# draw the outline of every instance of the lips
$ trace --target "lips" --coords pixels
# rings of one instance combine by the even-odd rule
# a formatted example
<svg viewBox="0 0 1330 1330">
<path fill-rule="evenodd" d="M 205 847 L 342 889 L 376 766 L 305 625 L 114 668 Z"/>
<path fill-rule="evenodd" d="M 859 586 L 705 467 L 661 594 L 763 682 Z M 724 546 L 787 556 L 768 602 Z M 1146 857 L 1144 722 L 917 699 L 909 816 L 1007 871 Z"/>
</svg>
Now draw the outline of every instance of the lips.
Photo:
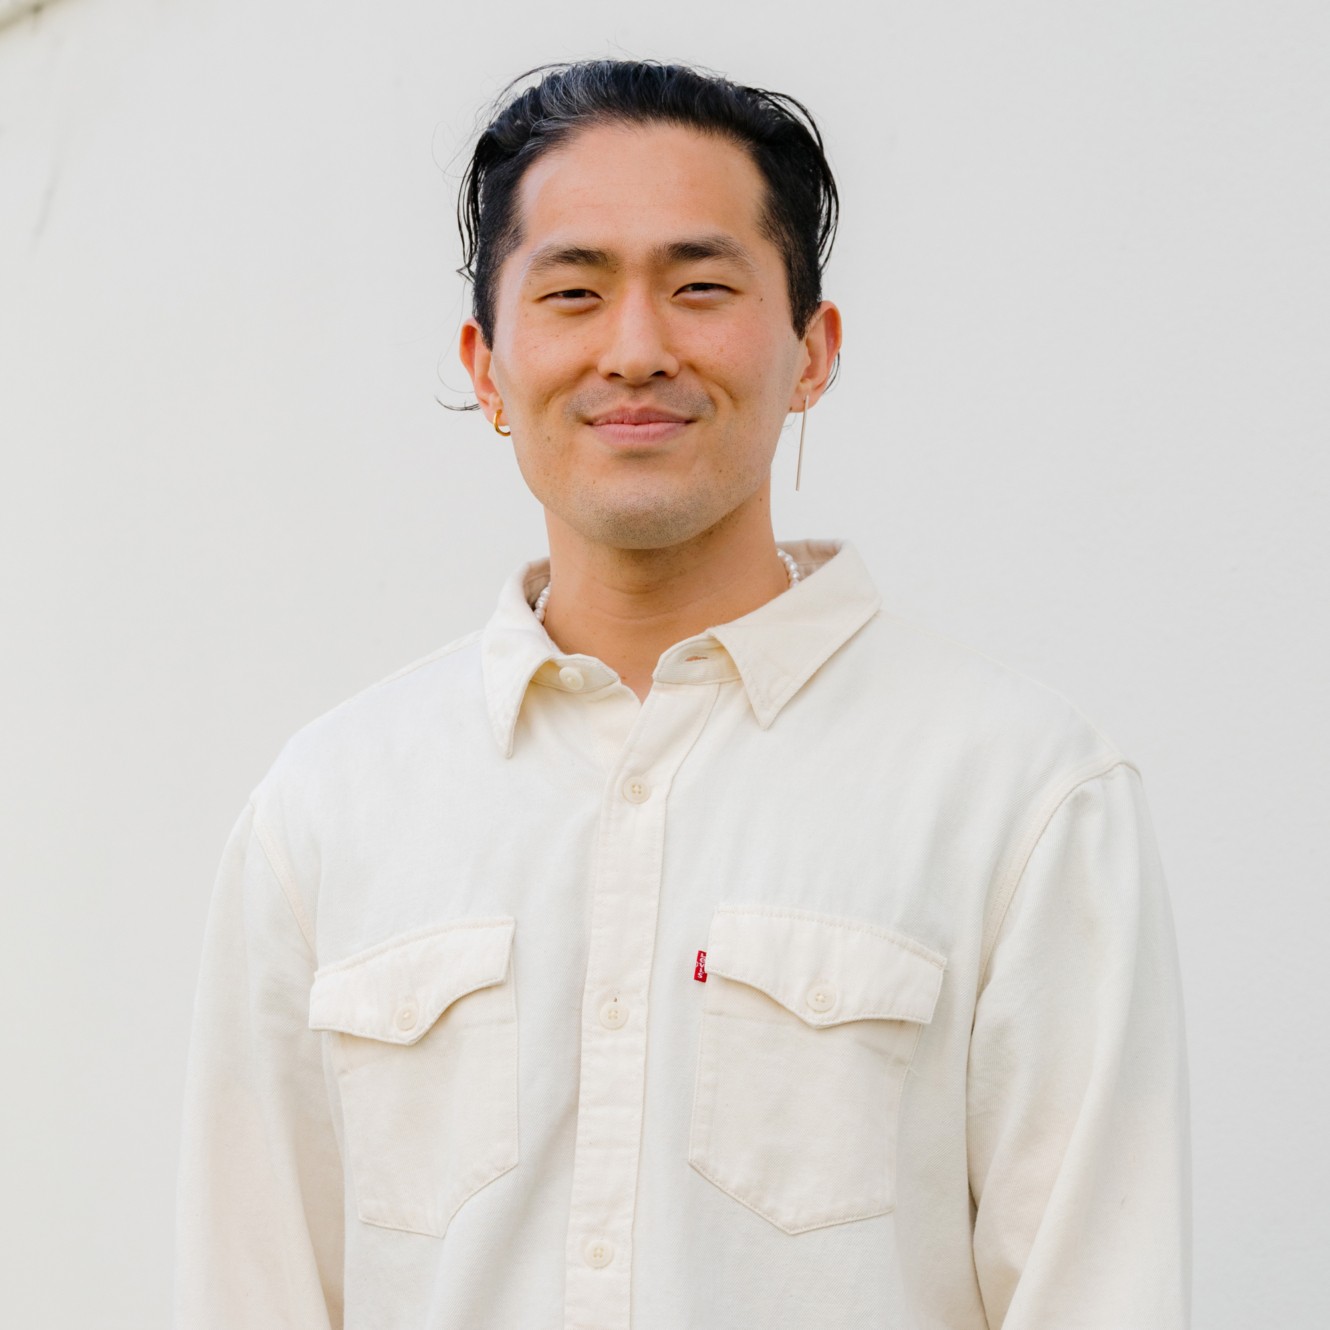
<svg viewBox="0 0 1330 1330">
<path fill-rule="evenodd" d="M 690 422 L 690 417 L 658 408 L 619 408 L 596 415 L 588 422 L 600 438 L 616 448 L 627 449 L 656 445 L 668 441 L 684 431 Z"/>
<path fill-rule="evenodd" d="M 622 408 L 609 412 L 603 413 L 589 421 L 593 426 L 616 425 L 638 426 L 665 423 L 686 424 L 689 418 L 680 414 L 654 408 Z"/>
</svg>

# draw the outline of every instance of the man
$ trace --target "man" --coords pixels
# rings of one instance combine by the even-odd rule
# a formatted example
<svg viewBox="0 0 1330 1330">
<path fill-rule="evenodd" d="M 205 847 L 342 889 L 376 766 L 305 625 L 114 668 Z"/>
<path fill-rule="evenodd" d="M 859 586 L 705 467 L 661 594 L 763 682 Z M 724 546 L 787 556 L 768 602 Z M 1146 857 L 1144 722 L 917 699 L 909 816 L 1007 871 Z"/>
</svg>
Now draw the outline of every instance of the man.
<svg viewBox="0 0 1330 1330">
<path fill-rule="evenodd" d="M 1187 1093 L 1179 982 L 1169 906 L 1137 769 L 1059 695 L 888 613 L 850 544 L 774 541 L 769 472 L 782 422 L 819 402 L 841 346 L 840 317 L 819 286 L 836 219 L 836 190 L 815 128 L 796 102 L 675 67 L 601 61 L 556 68 L 508 103 L 479 138 L 461 209 L 475 300 L 460 346 L 481 410 L 505 436 L 547 516 L 550 557 L 517 570 L 488 625 L 370 688 L 298 732 L 254 792 L 225 852 L 208 922 L 189 1069 L 180 1191 L 177 1326 L 669 1330 L 681 1327 L 1175 1330 L 1187 1323 L 1189 1272 Z"/>
</svg>

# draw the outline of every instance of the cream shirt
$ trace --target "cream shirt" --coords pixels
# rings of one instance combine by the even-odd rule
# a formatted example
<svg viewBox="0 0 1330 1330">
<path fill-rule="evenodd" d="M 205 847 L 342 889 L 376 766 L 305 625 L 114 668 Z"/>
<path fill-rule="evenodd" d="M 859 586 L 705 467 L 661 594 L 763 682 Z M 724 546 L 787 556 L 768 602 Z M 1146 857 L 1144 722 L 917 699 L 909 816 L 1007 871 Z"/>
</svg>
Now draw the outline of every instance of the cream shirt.
<svg viewBox="0 0 1330 1330">
<path fill-rule="evenodd" d="M 561 653 L 529 610 L 549 565 L 529 563 L 506 584 L 490 624 L 353 697 L 291 737 L 240 816 L 225 851 L 207 920 L 188 1066 L 178 1204 L 176 1330 L 689 1330 L 1176 1330 L 1187 1325 L 1190 1277 L 1187 1076 L 1179 977 L 1170 908 L 1138 770 L 1062 696 L 887 611 L 851 545 L 790 541 L 805 580 L 748 615 L 677 644 L 661 656 L 644 703 L 597 658 Z"/>
</svg>

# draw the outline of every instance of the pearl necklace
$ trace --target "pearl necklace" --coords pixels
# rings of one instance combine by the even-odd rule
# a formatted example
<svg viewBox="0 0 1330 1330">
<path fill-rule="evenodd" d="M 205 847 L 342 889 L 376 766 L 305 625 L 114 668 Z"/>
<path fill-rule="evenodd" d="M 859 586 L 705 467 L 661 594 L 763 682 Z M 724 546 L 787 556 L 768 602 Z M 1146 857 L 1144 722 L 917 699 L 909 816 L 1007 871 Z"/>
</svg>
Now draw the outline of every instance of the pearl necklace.
<svg viewBox="0 0 1330 1330">
<path fill-rule="evenodd" d="M 793 557 L 781 548 L 777 547 L 776 552 L 786 567 L 789 587 L 792 587 L 800 581 L 802 576 L 797 564 Z M 551 583 L 547 582 L 537 598 L 532 608 L 537 621 L 543 624 L 545 613 L 550 591 Z"/>
</svg>

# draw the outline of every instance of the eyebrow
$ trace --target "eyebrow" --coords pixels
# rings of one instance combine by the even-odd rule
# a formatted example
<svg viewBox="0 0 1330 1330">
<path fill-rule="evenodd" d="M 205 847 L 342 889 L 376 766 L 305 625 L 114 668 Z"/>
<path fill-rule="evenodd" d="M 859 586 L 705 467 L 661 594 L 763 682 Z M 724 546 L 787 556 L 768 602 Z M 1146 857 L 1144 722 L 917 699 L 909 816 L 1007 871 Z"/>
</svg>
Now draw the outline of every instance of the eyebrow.
<svg viewBox="0 0 1330 1330">
<path fill-rule="evenodd" d="M 682 239 L 657 247 L 652 253 L 652 259 L 663 267 L 671 263 L 717 259 L 733 262 L 751 271 L 756 269 L 756 261 L 745 247 L 734 238 L 721 234 Z"/>
<path fill-rule="evenodd" d="M 736 240 L 722 233 L 681 239 L 659 245 L 651 251 L 650 260 L 655 266 L 668 266 L 675 263 L 718 259 L 732 262 L 750 271 L 755 271 L 757 265 L 748 250 Z M 534 251 L 526 266 L 526 276 L 531 277 L 557 268 L 574 267 L 613 270 L 619 266 L 619 260 L 610 251 L 593 247 L 555 243 Z"/>
<path fill-rule="evenodd" d="M 554 244 L 538 249 L 529 260 L 526 266 L 526 275 L 533 276 L 554 269 L 568 267 L 579 267 L 609 269 L 617 265 L 608 251 L 583 246 Z"/>
</svg>

